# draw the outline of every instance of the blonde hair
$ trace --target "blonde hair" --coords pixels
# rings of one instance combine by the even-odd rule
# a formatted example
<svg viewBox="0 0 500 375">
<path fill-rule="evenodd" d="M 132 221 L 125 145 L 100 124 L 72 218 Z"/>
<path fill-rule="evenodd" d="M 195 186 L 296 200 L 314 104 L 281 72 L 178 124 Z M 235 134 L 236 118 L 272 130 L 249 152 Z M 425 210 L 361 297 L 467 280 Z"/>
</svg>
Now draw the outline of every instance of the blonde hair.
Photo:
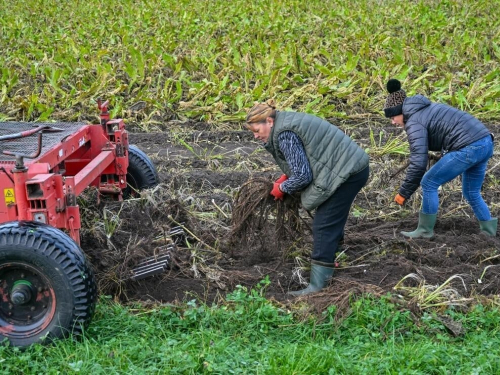
<svg viewBox="0 0 500 375">
<path fill-rule="evenodd" d="M 276 108 L 274 99 L 270 99 L 265 102 L 255 104 L 249 111 L 246 117 L 246 123 L 248 124 L 265 122 L 266 118 L 270 117 L 274 119 L 276 115 Z"/>
</svg>

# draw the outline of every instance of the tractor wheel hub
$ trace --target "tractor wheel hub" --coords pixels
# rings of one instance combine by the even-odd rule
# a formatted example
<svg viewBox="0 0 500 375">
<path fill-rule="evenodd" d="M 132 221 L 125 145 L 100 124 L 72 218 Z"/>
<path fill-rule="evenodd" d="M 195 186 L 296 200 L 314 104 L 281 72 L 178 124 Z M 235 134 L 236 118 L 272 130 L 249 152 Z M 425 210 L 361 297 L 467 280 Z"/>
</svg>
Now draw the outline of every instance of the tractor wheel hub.
<svg viewBox="0 0 500 375">
<path fill-rule="evenodd" d="M 14 305 L 21 305 L 25 304 L 31 300 L 33 294 L 32 293 L 31 286 L 24 283 L 15 284 L 11 292 L 11 300 Z"/>
</svg>

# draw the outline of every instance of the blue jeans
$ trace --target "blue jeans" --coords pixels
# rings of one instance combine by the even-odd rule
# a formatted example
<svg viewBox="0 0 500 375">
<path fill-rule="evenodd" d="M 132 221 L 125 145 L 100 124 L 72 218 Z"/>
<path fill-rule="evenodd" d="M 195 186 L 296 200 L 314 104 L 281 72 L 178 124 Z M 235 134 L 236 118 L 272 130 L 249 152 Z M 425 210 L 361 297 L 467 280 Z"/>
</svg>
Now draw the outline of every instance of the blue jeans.
<svg viewBox="0 0 500 375">
<path fill-rule="evenodd" d="M 438 187 L 452 180 L 461 174 L 462 176 L 462 189 L 463 195 L 472 208 L 474 213 L 478 220 L 483 221 L 491 220 L 491 215 L 489 210 L 480 193 L 482 185 L 484 181 L 486 169 L 488 161 L 493 155 L 493 140 L 489 135 L 461 149 L 447 153 L 431 168 L 424 175 L 421 183 L 423 195 L 422 209 L 420 210 L 425 214 L 436 214 L 439 206 Z"/>
</svg>

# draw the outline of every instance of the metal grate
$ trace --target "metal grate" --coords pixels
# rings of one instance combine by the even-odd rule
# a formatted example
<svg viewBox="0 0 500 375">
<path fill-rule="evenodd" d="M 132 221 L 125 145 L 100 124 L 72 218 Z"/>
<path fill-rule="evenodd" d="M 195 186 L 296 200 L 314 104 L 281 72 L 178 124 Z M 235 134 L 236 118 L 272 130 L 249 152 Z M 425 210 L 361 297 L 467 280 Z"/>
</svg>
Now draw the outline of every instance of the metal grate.
<svg viewBox="0 0 500 375">
<path fill-rule="evenodd" d="M 136 267 L 132 269 L 132 274 L 130 279 L 135 280 L 139 280 L 151 276 L 157 275 L 166 271 L 171 258 L 171 252 L 177 250 L 177 248 L 174 240 L 175 236 L 179 236 L 183 237 L 185 233 L 182 227 L 178 226 L 170 229 L 169 233 L 167 234 L 174 242 L 158 249 L 157 253 L 154 255 L 143 259 Z"/>
<path fill-rule="evenodd" d="M 42 126 L 49 126 L 63 130 L 59 132 L 49 133 L 43 133 L 42 140 L 42 151 L 40 156 L 44 155 L 49 150 L 68 136 L 75 133 L 82 127 L 89 125 L 86 123 L 45 123 L 23 122 L 0 122 L 0 137 L 25 131 Z M 24 138 L 4 141 L 0 141 L 0 162 L 5 161 L 15 161 L 15 156 L 4 155 L 3 152 L 5 150 L 17 153 L 32 154 L 37 150 L 38 140 L 38 134 L 34 134 Z"/>
</svg>

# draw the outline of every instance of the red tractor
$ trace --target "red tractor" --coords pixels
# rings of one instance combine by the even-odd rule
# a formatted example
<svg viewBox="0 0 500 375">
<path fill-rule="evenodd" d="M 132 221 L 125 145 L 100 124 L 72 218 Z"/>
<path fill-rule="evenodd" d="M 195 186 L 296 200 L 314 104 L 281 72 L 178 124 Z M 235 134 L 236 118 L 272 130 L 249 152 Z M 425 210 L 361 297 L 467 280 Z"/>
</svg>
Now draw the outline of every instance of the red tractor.
<svg viewBox="0 0 500 375">
<path fill-rule="evenodd" d="M 79 246 L 81 221 L 77 198 L 89 185 L 97 188 L 100 195 L 110 199 L 120 200 L 140 189 L 151 187 L 158 183 L 158 176 L 154 166 L 147 156 L 135 146 L 128 144 L 128 136 L 123 119 L 110 119 L 107 102 L 98 101 L 101 123 L 96 125 L 81 123 L 0 123 L 0 184 L 2 196 L 0 200 L 0 341 L 7 339 L 13 346 L 25 346 L 48 339 L 63 337 L 70 333 L 79 334 L 90 323 L 96 303 L 97 291 L 93 272 Z"/>
</svg>

